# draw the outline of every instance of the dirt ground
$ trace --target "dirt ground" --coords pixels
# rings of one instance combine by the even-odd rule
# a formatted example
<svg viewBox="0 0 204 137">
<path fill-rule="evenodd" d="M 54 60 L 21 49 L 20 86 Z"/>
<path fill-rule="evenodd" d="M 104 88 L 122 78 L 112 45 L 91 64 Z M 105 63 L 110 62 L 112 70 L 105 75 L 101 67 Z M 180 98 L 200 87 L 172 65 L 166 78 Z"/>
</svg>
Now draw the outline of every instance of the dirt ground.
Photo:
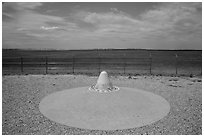
<svg viewBox="0 0 204 137">
<path fill-rule="evenodd" d="M 137 88 L 151 92 L 161 96 L 167 100 L 171 107 L 169 114 L 162 119 L 152 124 L 143 127 L 120 130 L 104 131 L 106 130 L 89 130 L 66 126 L 51 121 L 41 114 L 39 110 L 39 103 L 44 97 L 51 93 L 63 90 L 77 87 L 90 86 L 96 84 L 97 77 L 93 76 L 79 75 L 15 75 L 11 76 L 2 76 L 2 134 L 5 135 L 9 134 L 10 135 L 24 134 L 29 135 L 33 134 L 35 135 L 50 134 L 61 135 L 70 134 L 87 135 L 92 134 L 96 135 L 103 134 L 112 134 L 116 135 L 121 134 L 160 134 L 193 135 L 202 134 L 202 79 L 197 77 L 189 78 L 191 77 L 181 77 L 159 76 L 114 76 L 110 77 L 113 84 L 119 87 L 124 87 Z"/>
</svg>

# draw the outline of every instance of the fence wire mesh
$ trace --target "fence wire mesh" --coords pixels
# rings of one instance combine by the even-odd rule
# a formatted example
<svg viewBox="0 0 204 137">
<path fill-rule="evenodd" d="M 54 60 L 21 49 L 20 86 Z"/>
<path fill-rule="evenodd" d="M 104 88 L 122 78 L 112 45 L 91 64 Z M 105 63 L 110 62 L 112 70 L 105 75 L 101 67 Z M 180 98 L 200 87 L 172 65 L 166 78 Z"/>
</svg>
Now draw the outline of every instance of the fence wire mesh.
<svg viewBox="0 0 204 137">
<path fill-rule="evenodd" d="M 117 57 L 111 57 L 99 56 L 94 58 L 92 57 L 83 57 L 85 58 L 78 57 L 60 58 L 46 57 L 30 58 L 26 57 L 14 58 L 2 58 L 3 65 L 2 63 L 3 69 L 3 74 L 72 74 L 70 73 L 77 74 L 84 74 L 82 73 L 91 74 L 97 74 L 101 72 L 99 71 L 105 70 L 110 73 L 115 74 L 163 74 L 186 75 L 192 74 L 197 75 L 202 75 L 202 59 L 194 58 L 186 58 L 182 56 L 178 56 L 177 54 L 173 55 L 169 55 L 168 58 L 160 56 L 157 56 L 153 54 L 149 54 L 149 56 L 145 57 L 141 57 L 133 58 L 126 56 L 115 58 Z"/>
</svg>

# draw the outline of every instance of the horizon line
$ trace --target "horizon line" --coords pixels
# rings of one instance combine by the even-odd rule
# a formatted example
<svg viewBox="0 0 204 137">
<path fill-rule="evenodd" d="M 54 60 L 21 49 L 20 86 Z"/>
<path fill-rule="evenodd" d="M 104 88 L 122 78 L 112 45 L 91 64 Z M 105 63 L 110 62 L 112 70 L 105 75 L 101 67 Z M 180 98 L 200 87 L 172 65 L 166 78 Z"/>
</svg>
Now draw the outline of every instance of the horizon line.
<svg viewBox="0 0 204 137">
<path fill-rule="evenodd" d="M 143 48 L 98 48 L 84 49 L 61 49 L 47 48 L 40 49 L 34 48 L 2 48 L 2 50 L 39 50 L 44 51 L 51 50 L 55 51 L 54 50 L 58 51 L 61 50 L 85 50 L 83 51 L 90 50 L 201 50 L 202 52 L 202 49 L 157 49 Z"/>
</svg>

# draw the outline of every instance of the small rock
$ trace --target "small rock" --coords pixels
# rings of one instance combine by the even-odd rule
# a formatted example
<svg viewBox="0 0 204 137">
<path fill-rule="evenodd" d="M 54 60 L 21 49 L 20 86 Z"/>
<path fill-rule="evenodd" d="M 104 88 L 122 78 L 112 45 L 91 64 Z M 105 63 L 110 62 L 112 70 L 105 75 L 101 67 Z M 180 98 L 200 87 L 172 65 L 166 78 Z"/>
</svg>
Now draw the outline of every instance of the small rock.
<svg viewBox="0 0 204 137">
<path fill-rule="evenodd" d="M 192 82 L 190 83 L 187 84 L 189 85 L 193 85 L 195 83 Z"/>
<path fill-rule="evenodd" d="M 169 79 L 169 81 L 178 81 L 180 79 L 176 78 L 173 78 Z"/>
<path fill-rule="evenodd" d="M 200 79 L 198 79 L 197 82 L 202 82 L 202 80 Z"/>
<path fill-rule="evenodd" d="M 202 82 L 202 80 L 201 79 L 193 78 L 189 80 L 193 81 L 191 82 Z"/>
<path fill-rule="evenodd" d="M 139 79 L 137 77 L 133 76 L 132 79 Z"/>
<path fill-rule="evenodd" d="M 181 86 L 174 84 L 170 84 L 167 86 L 177 87 L 181 87 Z"/>
</svg>

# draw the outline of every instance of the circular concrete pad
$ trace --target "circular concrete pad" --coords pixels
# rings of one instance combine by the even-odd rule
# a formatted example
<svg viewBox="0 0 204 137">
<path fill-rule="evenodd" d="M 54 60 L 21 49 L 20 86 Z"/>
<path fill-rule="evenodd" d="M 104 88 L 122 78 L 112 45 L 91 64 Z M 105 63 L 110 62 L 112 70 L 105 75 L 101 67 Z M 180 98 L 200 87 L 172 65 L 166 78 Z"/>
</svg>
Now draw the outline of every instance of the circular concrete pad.
<svg viewBox="0 0 204 137">
<path fill-rule="evenodd" d="M 163 98 L 155 94 L 141 90 L 131 88 L 121 87 L 119 91 L 104 93 L 93 92 L 89 90 L 89 87 L 83 87 L 79 88 L 75 88 L 53 93 L 44 98 L 40 103 L 39 108 L 41 113 L 51 120 L 68 126 L 82 128 L 86 129 L 101 130 L 111 130 L 133 128 L 143 126 L 157 121 L 161 119 L 169 113 L 170 107 L 169 103 Z"/>
</svg>

